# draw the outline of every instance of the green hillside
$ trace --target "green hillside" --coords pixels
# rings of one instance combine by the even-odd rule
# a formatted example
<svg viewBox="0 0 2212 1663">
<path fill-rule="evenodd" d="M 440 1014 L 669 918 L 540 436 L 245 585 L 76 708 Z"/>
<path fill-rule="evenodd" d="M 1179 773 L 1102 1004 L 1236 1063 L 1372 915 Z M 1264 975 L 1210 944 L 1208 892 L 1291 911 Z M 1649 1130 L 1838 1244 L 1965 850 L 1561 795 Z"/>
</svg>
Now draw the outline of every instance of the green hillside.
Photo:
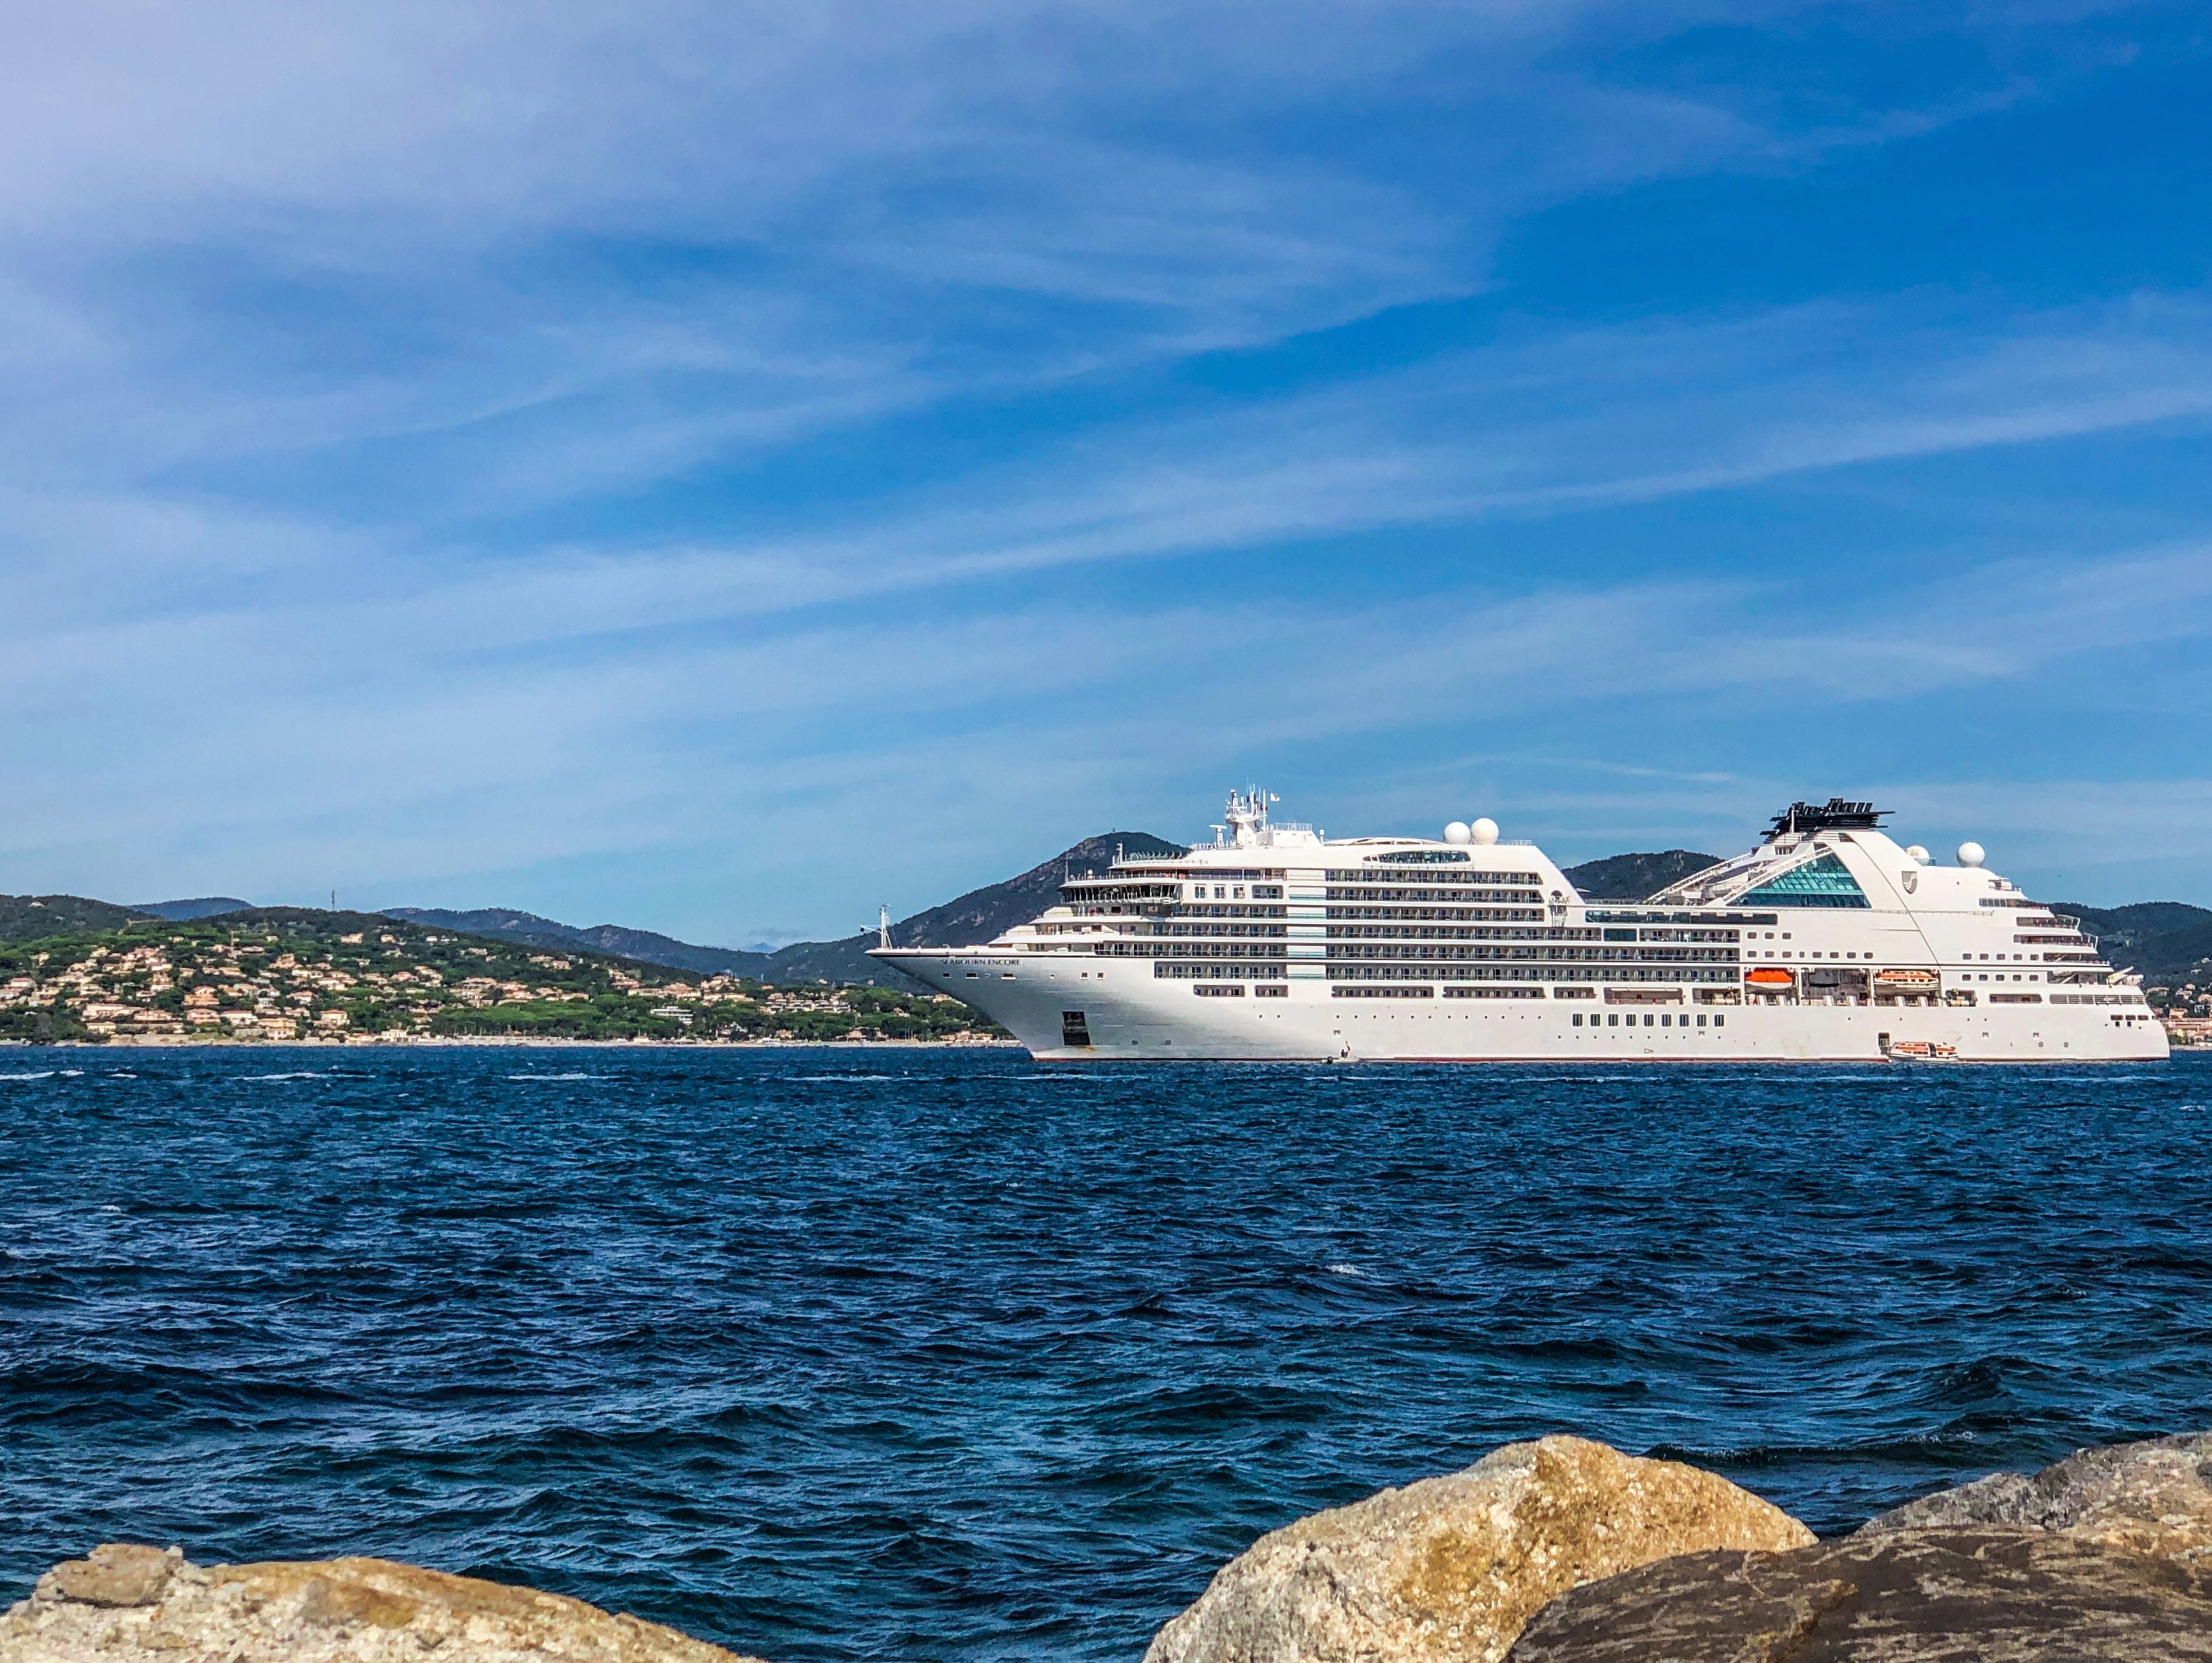
<svg viewBox="0 0 2212 1663">
<path fill-rule="evenodd" d="M 874 989 L 782 988 L 723 975 L 702 978 L 604 955 L 547 950 L 408 924 L 375 914 L 268 907 L 185 922 L 125 917 L 116 927 L 71 930 L 0 945 L 0 1041 L 212 1040 L 534 1038 L 693 1041 L 997 1038 L 1001 1032 L 963 1004 L 941 995 Z"/>
<path fill-rule="evenodd" d="M 73 895 L 53 895 L 40 896 L 0 895 L 0 943 L 26 941 L 74 932 L 117 929 L 143 915 L 129 907 Z"/>
<path fill-rule="evenodd" d="M 1632 853 L 1613 856 L 1562 869 L 1565 877 L 1585 899 L 1639 901 L 1718 862 L 1718 857 L 1678 848 L 1660 853 Z"/>
<path fill-rule="evenodd" d="M 2085 929 L 2098 938 L 2110 962 L 2141 971 L 2148 985 L 2176 987 L 2187 984 L 2212 986 L 2212 911 L 2183 902 L 2143 902 L 2108 909 L 2064 902 L 2054 903 L 2055 910 L 2080 918 Z"/>
</svg>

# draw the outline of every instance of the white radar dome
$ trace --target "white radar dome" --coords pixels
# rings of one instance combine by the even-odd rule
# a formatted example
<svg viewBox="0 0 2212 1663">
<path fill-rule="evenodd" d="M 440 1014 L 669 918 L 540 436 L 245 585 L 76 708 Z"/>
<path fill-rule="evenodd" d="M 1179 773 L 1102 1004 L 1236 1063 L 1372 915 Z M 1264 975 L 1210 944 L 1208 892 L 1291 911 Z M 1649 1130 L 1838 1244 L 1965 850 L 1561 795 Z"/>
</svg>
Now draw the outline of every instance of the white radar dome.
<svg viewBox="0 0 2212 1663">
<path fill-rule="evenodd" d="M 1930 863 L 1932 858 L 1929 852 L 1925 847 L 1916 844 L 1909 847 L 1905 851 L 1908 857 L 1919 865 L 1925 866 Z"/>
<path fill-rule="evenodd" d="M 1471 841 L 1477 845 L 1486 846 L 1494 844 L 1498 841 L 1499 828 L 1495 821 L 1486 816 L 1476 819 L 1470 828 Z"/>
<path fill-rule="evenodd" d="M 1961 867 L 1978 868 L 1982 866 L 1985 859 L 1985 850 L 1977 842 L 1969 841 L 1961 844 L 1957 850 L 1958 863 Z"/>
<path fill-rule="evenodd" d="M 1443 831 L 1443 841 L 1449 845 L 1466 845 L 1472 841 L 1471 829 L 1466 822 L 1453 821 L 1446 825 Z"/>
</svg>

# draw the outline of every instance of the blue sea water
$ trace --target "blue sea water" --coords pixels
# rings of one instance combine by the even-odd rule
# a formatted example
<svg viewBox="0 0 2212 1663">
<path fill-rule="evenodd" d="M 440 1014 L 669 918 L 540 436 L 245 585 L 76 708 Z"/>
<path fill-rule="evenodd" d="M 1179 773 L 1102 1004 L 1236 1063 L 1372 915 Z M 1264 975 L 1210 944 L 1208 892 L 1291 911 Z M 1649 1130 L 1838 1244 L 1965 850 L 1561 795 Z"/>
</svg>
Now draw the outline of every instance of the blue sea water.
<svg viewBox="0 0 2212 1663">
<path fill-rule="evenodd" d="M 1714 1467 L 1830 1532 L 1942 1484 L 2095 1443 L 2212 1424 L 2212 1057 L 2103 1069 L 1039 1067 L 1015 1053 L 821 1050 L 0 1051 L 0 1594 L 16 1598 L 45 1565 L 110 1538 L 179 1544 L 200 1562 L 367 1552 L 570 1593 L 776 1660 L 1124 1659 L 1257 1533 L 1316 1508 L 1466 1464 L 1504 1441 L 1562 1429 Z"/>
</svg>

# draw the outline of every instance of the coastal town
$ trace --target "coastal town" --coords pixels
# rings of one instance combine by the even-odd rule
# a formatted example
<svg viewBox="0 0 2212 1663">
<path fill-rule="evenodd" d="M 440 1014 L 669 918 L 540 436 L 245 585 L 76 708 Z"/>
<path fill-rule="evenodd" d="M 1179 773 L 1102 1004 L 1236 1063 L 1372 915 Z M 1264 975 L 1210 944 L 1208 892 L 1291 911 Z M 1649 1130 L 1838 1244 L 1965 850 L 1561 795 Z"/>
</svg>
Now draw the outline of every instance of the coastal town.
<svg viewBox="0 0 2212 1663">
<path fill-rule="evenodd" d="M 940 995 L 858 986 L 777 987 L 727 975 L 693 976 L 603 956 L 533 951 L 501 942 L 422 929 L 373 915 L 272 908 L 243 917 L 179 924 L 160 921 L 0 945 L 0 1041 L 94 1043 L 267 1042 L 384 1043 L 534 1040 L 716 1043 L 871 1042 L 1000 1043 L 1006 1036 L 963 1004 Z"/>
<path fill-rule="evenodd" d="M 2212 986 L 2201 986 L 2192 980 L 2173 987 L 2153 986 L 2146 988 L 2147 999 L 2160 1017 L 2172 1046 L 2212 1046 Z"/>
</svg>

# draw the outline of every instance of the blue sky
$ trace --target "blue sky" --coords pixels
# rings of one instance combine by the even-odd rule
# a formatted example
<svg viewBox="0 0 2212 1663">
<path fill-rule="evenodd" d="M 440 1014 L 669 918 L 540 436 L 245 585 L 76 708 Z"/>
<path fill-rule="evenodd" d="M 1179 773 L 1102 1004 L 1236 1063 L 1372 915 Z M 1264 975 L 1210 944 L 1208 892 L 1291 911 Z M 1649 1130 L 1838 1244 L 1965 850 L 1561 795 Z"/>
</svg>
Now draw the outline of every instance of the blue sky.
<svg viewBox="0 0 2212 1663">
<path fill-rule="evenodd" d="M 89 3 L 21 19 L 0 77 L 0 890 L 520 907 L 732 943 L 839 933 L 1024 867 L 1094 830 L 1199 835 L 1229 785 L 1258 779 L 1333 834 L 1421 829 L 1485 812 L 1565 859 L 1678 844 L 1728 852 L 1796 795 L 1873 795 L 1931 847 L 1971 835 L 2039 891 L 2096 902 L 2212 894 L 2212 27 L 2188 6 L 1447 3 L 747 5 Z"/>
</svg>

